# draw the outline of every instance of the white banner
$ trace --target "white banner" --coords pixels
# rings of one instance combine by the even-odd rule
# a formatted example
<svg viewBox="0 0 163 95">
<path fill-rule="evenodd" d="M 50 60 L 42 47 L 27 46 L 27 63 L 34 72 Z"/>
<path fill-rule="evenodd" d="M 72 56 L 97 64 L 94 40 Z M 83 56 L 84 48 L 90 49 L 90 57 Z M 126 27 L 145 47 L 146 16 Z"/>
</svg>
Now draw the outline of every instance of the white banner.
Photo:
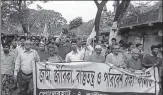
<svg viewBox="0 0 163 95">
<path fill-rule="evenodd" d="M 158 73 L 158 69 L 156 68 L 151 68 L 145 71 L 146 72 L 136 71 L 135 73 L 131 73 L 131 72 L 125 69 L 121 69 L 113 66 L 110 64 L 99 63 L 87 62 L 75 62 L 71 63 L 36 63 L 33 70 L 34 70 L 33 76 L 34 80 L 35 95 L 135 95 L 157 95 L 157 94 L 159 90 L 159 86 L 158 82 L 159 78 Z"/>
</svg>

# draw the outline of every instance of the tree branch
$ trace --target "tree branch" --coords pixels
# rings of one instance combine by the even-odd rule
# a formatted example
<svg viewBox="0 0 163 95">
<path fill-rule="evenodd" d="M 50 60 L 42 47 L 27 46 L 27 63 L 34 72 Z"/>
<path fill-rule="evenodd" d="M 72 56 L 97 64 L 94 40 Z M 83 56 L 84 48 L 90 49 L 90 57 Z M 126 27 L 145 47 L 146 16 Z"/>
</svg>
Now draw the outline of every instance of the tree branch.
<svg viewBox="0 0 163 95">
<path fill-rule="evenodd" d="M 97 0 L 94 0 L 95 3 L 98 8 L 100 4 L 99 4 Z"/>
<path fill-rule="evenodd" d="M 103 0 L 100 4 L 101 6 L 105 6 L 108 1 L 109 0 Z"/>
<path fill-rule="evenodd" d="M 118 20 L 120 16 L 122 16 L 124 12 L 125 12 L 129 5 L 131 0 L 122 0 L 121 5 L 120 3 L 117 7 L 115 16 L 114 21 L 117 21 Z"/>
</svg>

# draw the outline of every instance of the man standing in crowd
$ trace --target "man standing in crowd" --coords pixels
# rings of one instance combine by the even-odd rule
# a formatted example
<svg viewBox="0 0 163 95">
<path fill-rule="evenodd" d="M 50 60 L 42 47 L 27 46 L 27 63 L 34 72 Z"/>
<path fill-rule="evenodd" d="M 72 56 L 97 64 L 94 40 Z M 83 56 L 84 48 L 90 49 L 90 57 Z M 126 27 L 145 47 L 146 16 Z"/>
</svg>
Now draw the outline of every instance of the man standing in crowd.
<svg viewBox="0 0 163 95">
<path fill-rule="evenodd" d="M 49 58 L 51 56 L 47 53 L 49 52 L 45 50 L 45 45 L 42 41 L 39 46 L 39 49 L 37 51 L 40 57 L 40 61 L 42 62 L 46 60 L 45 59 Z"/>
<path fill-rule="evenodd" d="M 158 44 L 159 52 L 158 53 L 158 57 L 163 58 L 163 45 L 162 44 Z"/>
<path fill-rule="evenodd" d="M 143 62 L 143 66 L 146 68 L 149 68 L 156 65 L 162 66 L 162 63 L 161 58 L 157 57 L 158 53 L 158 46 L 156 45 L 152 45 L 151 48 L 151 53 L 144 56 Z"/>
<path fill-rule="evenodd" d="M 102 52 L 101 53 L 104 57 L 106 55 L 107 49 L 106 45 L 104 44 L 102 44 Z"/>
<path fill-rule="evenodd" d="M 151 53 L 144 56 L 143 62 L 143 66 L 146 68 L 149 68 L 153 66 L 157 66 L 159 70 L 159 75 L 161 82 L 163 78 L 162 76 L 163 76 L 162 74 L 163 66 L 163 62 L 161 58 L 159 57 L 158 56 L 159 49 L 157 48 L 159 48 L 158 45 L 152 45 L 151 48 Z M 161 84 L 162 88 L 163 86 L 163 81 Z"/>
<path fill-rule="evenodd" d="M 112 44 L 112 46 L 117 45 L 117 41 L 116 38 L 112 38 L 111 40 Z"/>
<path fill-rule="evenodd" d="M 24 47 L 24 43 L 26 39 L 27 38 L 23 36 L 21 37 L 20 38 L 20 45 L 18 46 L 17 47 L 18 54 L 22 53 L 25 49 Z"/>
<path fill-rule="evenodd" d="M 65 32 L 63 30 L 60 35 L 56 40 L 55 43 L 56 41 L 59 51 L 58 49 L 59 53 L 58 51 L 59 55 L 63 58 L 61 59 L 65 59 L 67 52 L 68 54 L 71 50 L 71 45 L 69 41 L 70 40 L 67 40 L 66 36 L 67 37 Z"/>
<path fill-rule="evenodd" d="M 14 76 L 15 74 L 15 80 L 17 80 L 20 88 L 20 93 L 17 95 L 25 95 L 27 94 L 32 95 L 33 91 L 33 86 L 32 71 L 33 71 L 32 68 L 33 64 L 35 64 L 35 62 L 39 62 L 40 60 L 39 56 L 37 52 L 35 50 L 31 49 L 31 42 L 32 41 L 29 40 L 25 41 L 24 45 L 25 49 L 21 54 L 20 52 L 16 60 L 15 67 Z"/>
<path fill-rule="evenodd" d="M 95 50 L 92 55 L 90 55 L 86 57 L 85 56 L 85 61 L 92 62 L 104 63 L 105 61 L 105 56 L 101 55 L 102 49 L 103 48 L 99 45 L 96 45 L 95 48 Z"/>
<path fill-rule="evenodd" d="M 65 60 L 67 62 L 80 61 L 84 60 L 83 59 L 83 54 L 80 52 L 79 51 L 77 48 L 77 40 L 75 39 L 74 38 L 71 42 L 72 49 L 71 47 L 72 51 L 67 54 Z"/>
<path fill-rule="evenodd" d="M 125 63 L 126 64 L 128 69 L 132 72 L 134 72 L 136 70 L 140 70 L 145 71 L 145 68 L 143 68 L 141 62 L 139 58 L 139 50 L 137 49 L 132 49 L 131 52 L 132 57 L 126 60 Z"/>
<path fill-rule="evenodd" d="M 13 74 L 14 68 L 15 58 L 14 54 L 10 52 L 10 46 L 8 44 L 4 44 L 3 47 L 4 53 L 2 54 L 1 52 L 1 79 L 6 83 L 10 85 L 2 85 L 2 88 L 5 87 L 7 87 L 9 91 L 11 91 L 12 87 L 11 89 L 12 85 L 11 80 L 13 80 L 13 76 L 14 72 Z M 3 95 L 7 95 L 5 93 L 1 93 Z M 3 91 L 5 89 L 0 89 Z M 11 92 L 8 92 L 9 93 L 11 94 Z"/>
<path fill-rule="evenodd" d="M 125 68 L 126 66 L 124 62 L 124 55 L 123 57 L 122 53 L 119 52 L 119 50 L 120 46 L 118 45 L 113 45 L 112 49 L 112 53 L 108 54 L 105 61 L 106 64 L 110 63 L 114 65 L 115 66 Z"/>
<path fill-rule="evenodd" d="M 83 59 L 86 59 L 84 58 L 92 54 L 94 49 L 93 48 L 92 46 L 86 44 L 86 41 L 84 41 L 80 44 L 82 44 L 82 48 L 81 52 L 83 55 Z"/>
<path fill-rule="evenodd" d="M 11 52 L 15 54 L 14 55 L 16 58 L 18 54 L 17 46 L 17 42 L 16 41 L 12 41 L 11 45 L 10 49 L 11 47 Z"/>
<path fill-rule="evenodd" d="M 141 43 L 137 43 L 139 44 L 136 44 L 136 47 L 139 51 L 139 57 L 142 63 L 144 53 L 142 49 L 143 49 L 143 45 Z"/>
<path fill-rule="evenodd" d="M 48 45 L 48 48 L 47 49 L 50 56 L 48 56 L 50 57 L 46 59 L 48 60 L 46 61 L 55 63 L 58 62 L 63 62 L 62 58 L 58 55 L 58 48 L 55 44 L 53 45 Z"/>
<path fill-rule="evenodd" d="M 39 50 L 40 39 L 36 37 L 32 39 L 33 41 L 32 49 L 37 50 L 35 51 Z"/>
</svg>

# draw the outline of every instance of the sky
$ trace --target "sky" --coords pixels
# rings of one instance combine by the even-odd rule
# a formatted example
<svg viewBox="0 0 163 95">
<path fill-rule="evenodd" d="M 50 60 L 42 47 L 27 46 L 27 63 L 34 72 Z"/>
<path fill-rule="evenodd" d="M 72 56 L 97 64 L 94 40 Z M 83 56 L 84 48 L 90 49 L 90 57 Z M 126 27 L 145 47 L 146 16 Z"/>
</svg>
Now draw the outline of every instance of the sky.
<svg viewBox="0 0 163 95">
<path fill-rule="evenodd" d="M 32 9 L 37 9 L 37 4 L 41 6 L 44 9 L 49 10 L 53 10 L 62 14 L 62 15 L 68 22 L 68 23 L 73 19 L 79 16 L 82 17 L 83 21 L 86 22 L 90 20 L 94 19 L 97 11 L 97 8 L 93 0 L 91 1 L 48 1 L 47 3 L 43 3 L 43 0 L 42 2 L 40 1 L 36 1 L 28 7 Z M 108 11 L 112 11 L 112 13 L 114 9 L 113 5 L 114 1 L 108 1 L 106 5 Z M 135 5 L 137 5 L 137 3 L 145 3 L 150 1 L 147 1 L 132 1 L 131 3 Z M 149 2 L 152 3 L 156 1 L 151 1 Z"/>
<path fill-rule="evenodd" d="M 94 19 L 97 11 L 97 8 L 94 2 L 95 1 L 49 1 L 46 3 L 44 3 L 40 1 L 35 1 L 34 3 L 29 6 L 29 8 L 33 9 L 37 9 L 37 4 L 41 6 L 43 9 L 52 10 L 57 11 L 55 12 L 60 12 L 64 18 L 68 21 L 68 23 L 73 19 L 79 16 L 82 17 L 83 21 L 86 22 L 92 19 Z M 106 5 L 108 10 L 109 12 L 109 10 L 112 11 L 114 10 L 113 3 L 115 2 L 111 1 L 108 1 Z"/>
</svg>

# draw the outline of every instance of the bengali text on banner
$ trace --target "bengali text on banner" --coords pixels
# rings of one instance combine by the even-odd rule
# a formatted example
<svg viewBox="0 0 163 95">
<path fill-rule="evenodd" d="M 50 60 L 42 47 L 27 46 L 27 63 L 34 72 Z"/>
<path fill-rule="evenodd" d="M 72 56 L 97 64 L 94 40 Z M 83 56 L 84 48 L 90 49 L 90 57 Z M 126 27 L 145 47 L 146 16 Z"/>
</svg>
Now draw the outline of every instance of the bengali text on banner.
<svg viewBox="0 0 163 95">
<path fill-rule="evenodd" d="M 132 73 L 126 69 L 117 68 L 110 64 L 99 63 L 89 62 L 83 62 L 63 63 L 48 63 L 38 62 L 40 63 L 35 63 L 33 70 L 34 90 L 34 95 L 156 95 L 159 91 L 159 83 L 158 69 L 153 67 L 148 69 L 144 72 L 140 71 L 136 71 Z"/>
</svg>

